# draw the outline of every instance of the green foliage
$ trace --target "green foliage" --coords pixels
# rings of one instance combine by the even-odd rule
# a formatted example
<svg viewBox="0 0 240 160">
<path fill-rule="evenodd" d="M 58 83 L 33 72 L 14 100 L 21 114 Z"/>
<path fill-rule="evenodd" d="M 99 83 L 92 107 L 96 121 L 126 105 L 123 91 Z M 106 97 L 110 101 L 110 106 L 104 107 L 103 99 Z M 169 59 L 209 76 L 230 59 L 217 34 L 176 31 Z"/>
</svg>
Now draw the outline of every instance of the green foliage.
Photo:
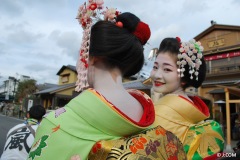
<svg viewBox="0 0 240 160">
<path fill-rule="evenodd" d="M 34 93 L 36 92 L 37 88 L 36 84 L 36 80 L 32 79 L 28 79 L 30 80 L 25 80 L 21 82 L 19 82 L 18 87 L 16 92 L 15 101 L 18 102 L 21 100 L 23 100 L 25 98 L 30 97 L 34 97 Z"/>
</svg>

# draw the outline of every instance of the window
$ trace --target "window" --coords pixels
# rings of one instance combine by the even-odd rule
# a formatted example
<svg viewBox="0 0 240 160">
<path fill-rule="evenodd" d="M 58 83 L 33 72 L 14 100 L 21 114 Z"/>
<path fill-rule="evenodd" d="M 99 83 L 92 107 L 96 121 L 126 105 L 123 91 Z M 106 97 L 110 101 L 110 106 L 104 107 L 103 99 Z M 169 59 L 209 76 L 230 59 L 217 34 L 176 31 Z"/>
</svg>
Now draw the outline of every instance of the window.
<svg viewBox="0 0 240 160">
<path fill-rule="evenodd" d="M 217 59 L 219 60 L 206 61 L 207 67 L 207 73 L 213 73 L 226 72 L 238 70 L 240 69 L 240 65 L 239 60 L 240 62 L 240 57 L 230 57 L 232 58 Z"/>
<path fill-rule="evenodd" d="M 64 74 L 66 75 L 62 75 L 61 78 L 61 82 L 63 83 L 67 83 L 69 80 L 69 75 L 71 74 Z"/>
</svg>

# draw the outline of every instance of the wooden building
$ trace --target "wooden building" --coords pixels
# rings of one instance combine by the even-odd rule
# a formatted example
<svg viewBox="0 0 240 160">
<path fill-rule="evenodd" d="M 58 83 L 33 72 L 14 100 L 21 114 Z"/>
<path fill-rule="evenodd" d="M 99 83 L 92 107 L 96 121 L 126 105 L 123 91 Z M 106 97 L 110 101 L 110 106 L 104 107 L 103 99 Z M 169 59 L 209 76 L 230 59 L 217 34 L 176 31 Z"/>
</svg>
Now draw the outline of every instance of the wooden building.
<svg viewBox="0 0 240 160">
<path fill-rule="evenodd" d="M 225 95 L 224 88 L 219 86 L 237 87 L 237 84 L 240 80 L 240 26 L 233 26 L 227 25 L 213 24 L 208 28 L 204 31 L 195 37 L 196 40 L 201 42 L 204 48 L 204 56 L 206 61 L 207 67 L 207 74 L 206 79 L 201 87 L 198 92 L 200 95 L 212 100 L 213 104 L 214 104 L 213 109 L 215 113 L 220 110 L 219 104 L 213 102 L 215 102 L 220 100 L 225 101 Z M 231 104 L 231 113 L 239 112 L 239 106 L 236 104 Z M 224 107 L 225 106 L 223 103 L 221 111 L 223 111 L 223 123 L 226 119 Z M 235 98 L 232 94 L 232 98 Z"/>
<path fill-rule="evenodd" d="M 201 42 L 204 48 L 204 56 L 206 61 L 207 67 L 207 72 L 206 79 L 203 84 L 201 88 L 198 89 L 198 95 L 202 96 L 211 100 L 213 105 L 213 117 L 220 122 L 223 126 L 225 134 L 227 134 L 227 149 L 231 150 L 230 139 L 230 114 L 234 113 L 238 113 L 240 110 L 240 104 L 239 100 L 240 95 L 239 91 L 240 71 L 240 26 L 223 25 L 214 23 L 211 26 L 193 38 Z"/>
<path fill-rule="evenodd" d="M 55 109 L 59 107 L 63 107 L 66 104 L 73 98 L 80 93 L 74 91 L 77 78 L 77 74 L 76 67 L 71 65 L 66 65 L 68 66 L 63 65 L 57 73 L 57 74 L 59 77 L 58 84 L 48 88 L 35 93 L 36 96 L 40 98 L 41 102 L 42 105 L 47 109 Z"/>
</svg>

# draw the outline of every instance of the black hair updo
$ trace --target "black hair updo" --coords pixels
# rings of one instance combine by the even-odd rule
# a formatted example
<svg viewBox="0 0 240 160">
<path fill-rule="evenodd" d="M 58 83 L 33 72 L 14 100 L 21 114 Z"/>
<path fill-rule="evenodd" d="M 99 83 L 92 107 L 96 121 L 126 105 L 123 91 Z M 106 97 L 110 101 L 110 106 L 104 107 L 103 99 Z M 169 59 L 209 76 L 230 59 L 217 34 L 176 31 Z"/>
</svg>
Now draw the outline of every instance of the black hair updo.
<svg viewBox="0 0 240 160">
<path fill-rule="evenodd" d="M 93 25 L 91 29 L 89 52 L 89 56 L 94 56 L 101 57 L 104 62 L 107 66 L 111 68 L 118 67 L 122 73 L 125 77 L 134 75 L 140 71 L 144 63 L 144 59 L 143 46 L 138 39 L 133 33 L 137 26 L 140 21 L 140 19 L 132 13 L 127 12 L 121 14 L 117 16 L 116 20 L 122 22 L 123 27 L 117 27 L 114 23 L 107 21 L 100 21 Z"/>
<path fill-rule="evenodd" d="M 206 75 L 206 64 L 203 56 L 201 59 L 201 61 L 202 63 L 199 68 L 198 72 L 199 72 L 198 76 L 198 80 L 196 80 L 196 77 L 193 73 L 193 77 L 192 79 L 190 78 L 191 76 L 189 72 L 189 67 L 188 62 L 185 66 L 184 64 L 185 71 L 183 72 L 184 76 L 182 77 L 181 78 L 181 82 L 184 82 L 183 86 L 182 84 L 183 89 L 186 89 L 187 87 L 191 87 L 191 86 L 196 88 L 200 87 L 205 79 Z M 167 52 L 173 56 L 177 63 L 178 58 L 179 57 L 177 57 L 179 53 L 180 43 L 176 38 L 164 38 L 159 47 L 158 54 L 164 54 Z"/>
</svg>

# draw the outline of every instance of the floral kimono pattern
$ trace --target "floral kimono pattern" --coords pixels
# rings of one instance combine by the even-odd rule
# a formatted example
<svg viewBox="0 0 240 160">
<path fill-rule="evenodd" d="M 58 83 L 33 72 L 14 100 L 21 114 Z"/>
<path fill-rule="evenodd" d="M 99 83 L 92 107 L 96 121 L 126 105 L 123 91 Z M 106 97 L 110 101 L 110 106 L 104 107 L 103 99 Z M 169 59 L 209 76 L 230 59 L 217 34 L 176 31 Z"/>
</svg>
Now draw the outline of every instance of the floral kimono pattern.
<svg viewBox="0 0 240 160">
<path fill-rule="evenodd" d="M 154 106 L 149 96 L 142 92 L 137 90 L 129 90 L 129 93 L 138 100 L 143 107 L 143 114 L 139 122 L 134 121 L 128 117 L 98 92 L 93 89 L 87 89 L 78 96 L 70 101 L 66 106 L 50 113 L 43 119 L 36 133 L 36 137 L 28 157 L 29 160 L 38 159 L 50 160 L 51 159 L 64 160 L 68 159 L 77 160 L 86 160 L 94 144 L 101 140 L 114 140 L 136 134 L 151 127 L 155 118 Z M 99 145 L 96 145 L 95 150 L 99 149 Z M 138 148 L 131 147 L 133 151 Z M 140 139 L 136 139 L 137 142 Z M 154 140 L 152 144 L 155 144 Z M 150 153 L 149 149 L 148 153 Z"/>
<path fill-rule="evenodd" d="M 157 128 L 150 129 L 138 134 L 128 137 L 122 138 L 118 140 L 110 140 L 106 141 L 104 140 L 97 142 L 93 147 L 89 155 L 89 160 L 122 160 L 120 159 L 129 160 L 168 160 L 186 160 L 186 155 L 184 151 L 183 146 L 179 139 L 175 135 L 159 126 L 155 127 Z"/>
<path fill-rule="evenodd" d="M 188 159 L 196 159 L 200 160 L 205 158 L 214 157 L 211 159 L 216 159 L 217 155 L 216 154 L 223 151 L 224 144 L 224 140 L 223 133 L 219 124 L 213 120 L 209 121 L 204 120 L 209 117 L 209 112 L 208 108 L 204 102 L 200 98 L 196 97 L 190 97 L 192 102 L 182 97 L 174 94 L 170 94 L 165 96 L 160 99 L 155 104 L 156 119 L 154 123 L 154 127 L 155 126 L 159 125 L 175 134 L 180 140 L 183 144 Z"/>
</svg>

